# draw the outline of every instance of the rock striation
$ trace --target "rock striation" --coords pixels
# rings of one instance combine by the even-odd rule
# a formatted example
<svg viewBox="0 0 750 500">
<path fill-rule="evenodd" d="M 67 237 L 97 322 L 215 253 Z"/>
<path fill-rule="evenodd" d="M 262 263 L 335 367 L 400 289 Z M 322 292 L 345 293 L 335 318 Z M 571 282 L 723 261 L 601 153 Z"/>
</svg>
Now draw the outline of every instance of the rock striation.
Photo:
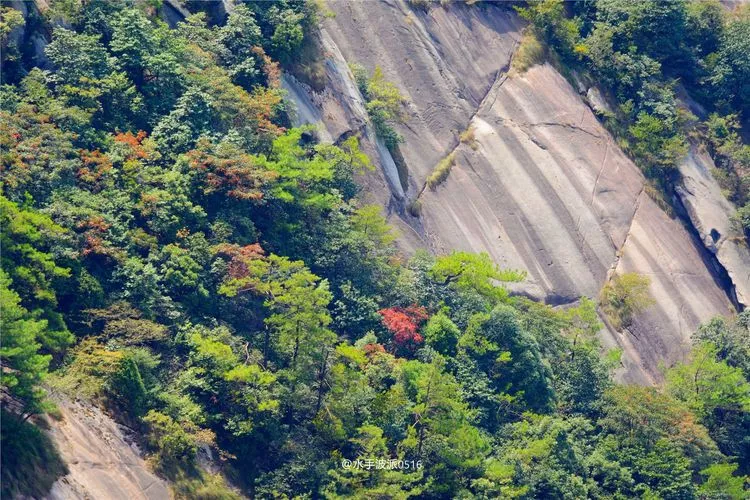
<svg viewBox="0 0 750 500">
<path fill-rule="evenodd" d="M 155 476 L 148 468 L 135 445 L 127 440 L 121 427 L 99 409 L 93 406 L 59 399 L 58 404 L 62 417 L 59 421 L 52 420 L 50 433 L 69 469 L 69 473 L 57 481 L 46 498 L 50 500 L 96 499 L 129 500 L 162 500 L 172 498 L 165 481 Z"/>
<path fill-rule="evenodd" d="M 717 314 L 730 314 L 733 308 L 708 252 L 681 220 L 668 215 L 647 195 L 644 177 L 599 122 L 594 113 L 563 76 L 548 64 L 538 65 L 519 75 L 511 71 L 511 59 L 521 37 L 522 22 L 502 4 L 433 6 L 423 11 L 401 1 L 355 2 L 332 0 L 326 4 L 335 15 L 325 20 L 321 33 L 326 61 L 327 88 L 320 94 L 288 78 L 289 97 L 299 105 L 299 123 L 318 123 L 330 141 L 352 132 L 361 132 L 363 146 L 380 169 L 362 178 L 366 198 L 382 203 L 392 223 L 401 230 L 401 242 L 406 250 L 422 247 L 441 254 L 454 249 L 488 252 L 500 266 L 526 270 L 530 277 L 517 292 L 557 305 L 573 303 L 581 296 L 595 297 L 613 272 L 638 272 L 649 276 L 656 305 L 640 315 L 626 332 L 602 331 L 604 343 L 624 350 L 622 381 L 653 384 L 661 379 L 660 366 L 671 364 L 686 352 L 690 335 L 699 324 Z M 375 138 L 347 62 L 357 62 L 371 71 L 378 65 L 406 98 L 407 122 L 398 130 L 405 140 L 401 147 L 409 178 L 396 182 L 393 160 Z M 437 163 L 451 153 L 456 160 L 448 179 L 431 190 L 424 183 Z M 422 216 L 414 218 L 404 208 L 419 198 Z M 462 143 L 458 137 L 469 128 L 471 132 Z"/>
<path fill-rule="evenodd" d="M 685 208 L 694 228 L 704 245 L 716 258 L 728 275 L 735 301 L 743 308 L 750 306 L 750 250 L 742 234 L 731 222 L 730 218 L 737 208 L 725 198 L 718 183 L 711 173 L 716 167 L 712 159 L 700 145 L 693 144 L 688 155 L 680 166 L 681 185 L 676 187 L 676 192 Z"/>
</svg>

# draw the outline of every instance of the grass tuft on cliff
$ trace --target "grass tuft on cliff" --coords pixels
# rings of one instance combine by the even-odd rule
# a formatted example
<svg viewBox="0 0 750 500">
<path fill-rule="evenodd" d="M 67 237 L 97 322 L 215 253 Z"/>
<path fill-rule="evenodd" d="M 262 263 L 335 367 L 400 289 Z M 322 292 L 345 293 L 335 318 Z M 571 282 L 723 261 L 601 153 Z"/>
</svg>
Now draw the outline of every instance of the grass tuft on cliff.
<svg viewBox="0 0 750 500">
<path fill-rule="evenodd" d="M 438 163 L 431 174 L 427 179 L 427 185 L 431 190 L 435 189 L 447 179 L 453 166 L 455 165 L 455 153 L 452 152 Z"/>
</svg>

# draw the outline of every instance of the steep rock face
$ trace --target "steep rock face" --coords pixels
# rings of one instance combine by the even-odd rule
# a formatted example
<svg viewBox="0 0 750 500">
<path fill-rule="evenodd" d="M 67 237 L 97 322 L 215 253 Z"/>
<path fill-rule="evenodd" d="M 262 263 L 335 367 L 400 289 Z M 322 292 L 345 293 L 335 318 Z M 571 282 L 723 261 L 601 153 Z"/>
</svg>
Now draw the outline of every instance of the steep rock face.
<svg viewBox="0 0 750 500">
<path fill-rule="evenodd" d="M 48 41 L 44 32 L 38 29 L 29 29 L 30 26 L 35 26 L 38 22 L 37 20 L 48 7 L 47 3 L 43 0 L 36 0 L 32 1 L 24 0 L 3 0 L 2 5 L 20 11 L 25 20 L 25 24 L 17 27 L 9 33 L 7 45 L 13 45 L 18 49 L 25 52 L 33 64 L 43 69 L 49 69 L 51 63 L 44 52 Z"/>
<path fill-rule="evenodd" d="M 732 283 L 737 302 L 744 307 L 750 306 L 750 251 L 743 237 L 730 223 L 730 218 L 736 208 L 723 195 L 717 181 L 711 174 L 711 170 L 716 168 L 710 156 L 699 146 L 693 144 L 688 155 L 680 166 L 682 182 L 676 191 L 687 211 L 693 225 L 707 249 L 714 254 L 727 273 Z"/>
<path fill-rule="evenodd" d="M 170 493 L 165 482 L 150 472 L 134 445 L 127 442 L 120 427 L 109 417 L 95 407 L 65 400 L 57 402 L 63 418 L 60 422 L 52 421 L 50 433 L 69 469 L 69 473 L 55 483 L 47 498 L 53 500 L 93 499 L 134 500 L 162 500 L 170 498 Z"/>
<path fill-rule="evenodd" d="M 519 37 L 520 23 L 510 11 L 496 6 L 469 8 L 460 5 L 424 10 L 412 8 L 402 1 L 363 2 L 335 0 L 328 4 L 336 16 L 325 21 L 325 29 L 348 62 L 361 64 L 371 71 L 377 66 L 381 67 L 387 79 L 397 85 L 408 103 L 406 124 L 398 130 L 404 136 L 404 145 L 401 149 L 409 169 L 409 194 L 419 189 L 434 165 L 458 142 L 457 138 L 479 106 L 499 74 L 506 71 Z"/>
<path fill-rule="evenodd" d="M 634 272 L 648 276 L 651 281 L 650 292 L 657 303 L 637 316 L 626 332 L 613 334 L 631 360 L 645 369 L 637 375 L 630 369 L 623 376 L 624 380 L 658 382 L 662 377 L 660 365 L 670 366 L 684 355 L 690 346 L 690 336 L 700 324 L 718 314 L 729 315 L 734 309 L 714 272 L 710 269 L 713 265 L 697 240 L 679 221 L 666 215 L 644 192 L 640 198 L 627 239 L 618 253 L 620 257 L 616 267 L 617 273 Z"/>
<path fill-rule="evenodd" d="M 476 144 L 459 146 L 456 151 L 457 165 L 444 185 L 424 194 L 425 231 L 441 251 L 453 247 L 487 251 L 502 265 L 527 269 L 531 283 L 542 289 L 549 302 L 569 302 L 582 295 L 595 297 L 613 269 L 620 273 L 633 271 L 649 276 L 656 305 L 640 315 L 626 333 L 608 333 L 625 350 L 627 369 L 623 377 L 628 381 L 653 382 L 659 379 L 659 362 L 671 363 L 687 349 L 689 336 L 699 324 L 714 315 L 728 312 L 731 304 L 707 267 L 698 245 L 681 223 L 668 217 L 644 192 L 644 179 L 635 165 L 626 157 L 569 84 L 549 65 L 532 67 L 526 74 L 499 80 L 472 121 Z"/>
<path fill-rule="evenodd" d="M 522 76 L 499 79 L 471 122 L 475 139 L 474 144 L 462 144 L 456 150 L 456 165 L 447 181 L 433 191 L 426 189 L 422 195 L 426 233 L 437 249 L 444 251 L 453 248 L 487 251 L 502 266 L 529 270 L 530 280 L 550 302 L 569 302 L 584 294 L 595 298 L 615 258 L 615 252 L 624 242 L 642 185 L 642 179 L 566 81 L 548 65 L 532 68 Z"/>
<path fill-rule="evenodd" d="M 326 90 L 319 95 L 292 81 L 291 86 L 306 98 L 291 96 L 303 109 L 299 122 L 320 122 L 332 140 L 349 131 L 363 131 L 363 146 L 382 169 L 362 179 L 368 196 L 386 205 L 391 222 L 401 229 L 404 248 L 425 247 L 439 253 L 455 249 L 488 252 L 500 266 L 527 270 L 530 279 L 517 291 L 561 305 L 584 295 L 594 298 L 613 271 L 635 271 L 650 276 L 656 305 L 639 316 L 627 332 L 603 331 L 604 343 L 624 349 L 622 380 L 650 384 L 660 379 L 659 364 L 671 364 L 686 351 L 691 331 L 711 316 L 731 312 L 731 305 L 698 242 L 679 220 L 668 217 L 645 193 L 643 175 L 623 153 L 568 82 L 549 65 L 535 66 L 523 75 L 508 76 L 511 57 L 519 39 L 521 23 L 511 12 L 499 5 L 431 7 L 428 11 L 415 10 L 402 1 L 350 2 L 335 0 L 327 3 L 336 16 L 325 21 L 322 33 L 328 79 Z M 410 173 L 406 190 L 395 188 L 390 155 L 378 147 L 345 62 L 362 63 L 368 70 L 380 65 L 387 79 L 397 85 L 408 101 L 409 120 L 398 131 L 405 137 L 401 149 Z M 425 179 L 440 160 L 453 151 L 456 162 L 447 180 L 434 190 L 424 189 Z M 405 214 L 404 205 L 419 196 L 423 210 L 419 220 Z M 459 134 L 472 126 L 474 140 L 459 144 Z"/>
</svg>

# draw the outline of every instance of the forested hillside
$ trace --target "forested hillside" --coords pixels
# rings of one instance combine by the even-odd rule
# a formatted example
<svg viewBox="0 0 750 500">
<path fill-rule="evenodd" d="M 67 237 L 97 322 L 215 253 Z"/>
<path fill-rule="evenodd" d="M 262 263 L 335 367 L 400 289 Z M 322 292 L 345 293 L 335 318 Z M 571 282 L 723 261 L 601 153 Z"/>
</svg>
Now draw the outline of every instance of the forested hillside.
<svg viewBox="0 0 750 500">
<path fill-rule="evenodd" d="M 526 272 L 499 268 L 488 255 L 463 252 L 401 254 L 380 206 L 363 203 L 358 182 L 372 167 L 356 133 L 323 143 L 314 127 L 292 128 L 295 112 L 281 87 L 282 70 L 313 71 L 310 42 L 327 7 L 302 0 L 239 3 L 224 16 L 222 2 L 183 2 L 191 15 L 171 28 L 160 17 L 167 7 L 158 0 L 57 1 L 25 13 L 3 4 L 0 31 L 3 55 L 0 117 L 2 369 L 2 496 L 42 498 L 66 468 L 42 428 L 45 413 L 56 416 L 54 396 L 100 406 L 134 433 L 155 472 L 168 480 L 177 498 L 746 498 L 750 461 L 750 313 L 712 320 L 695 332 L 693 352 L 684 362 L 665 368 L 663 387 L 614 385 L 611 376 L 621 353 L 601 347 L 596 302 L 585 297 L 565 308 L 555 308 L 509 292 L 509 284 L 526 280 Z M 713 5 L 675 2 L 698 25 L 676 43 L 680 48 L 700 40 L 700 53 L 673 71 L 696 67 L 692 82 L 717 111 L 708 124 L 738 205 L 746 202 L 743 149 L 737 130 L 747 111 L 746 93 L 738 85 L 744 52 L 734 46 L 746 42 L 749 17 L 729 22 L 726 33 L 712 42 L 697 29 L 710 21 L 725 23 Z M 591 61 L 593 75 L 608 78 L 623 107 L 611 124 L 627 133 L 628 150 L 647 171 L 667 183 L 673 156 L 681 151 L 680 118 L 670 106 L 671 88 L 650 58 L 672 58 L 670 43 L 654 44 L 647 56 L 625 43 L 615 57 L 652 73 L 627 87 L 629 70 Z M 524 11 L 538 37 L 561 57 L 593 57 L 601 47 L 567 40 L 577 32 L 554 1 Z M 601 298 L 617 319 L 648 305 L 640 276 L 624 275 Z M 398 135 L 388 124 L 394 90 L 377 76 L 360 79 L 370 113 L 384 113 L 376 131 L 398 145 Z M 595 37 L 628 41 L 624 34 L 597 32 L 619 24 L 583 16 L 576 23 L 593 22 Z M 629 2 L 605 0 L 576 5 L 618 13 Z M 34 32 L 50 42 L 37 54 Z"/>
</svg>

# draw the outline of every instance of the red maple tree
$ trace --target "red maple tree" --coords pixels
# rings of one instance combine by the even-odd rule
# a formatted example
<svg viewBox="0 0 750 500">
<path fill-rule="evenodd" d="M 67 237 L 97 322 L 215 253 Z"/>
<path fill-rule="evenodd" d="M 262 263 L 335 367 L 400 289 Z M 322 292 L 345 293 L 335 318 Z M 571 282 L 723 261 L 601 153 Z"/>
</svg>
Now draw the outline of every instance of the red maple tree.
<svg viewBox="0 0 750 500">
<path fill-rule="evenodd" d="M 147 136 L 146 132 L 141 130 L 135 135 L 130 131 L 123 133 L 116 134 L 114 137 L 114 141 L 128 146 L 127 159 L 145 159 L 150 155 L 142 143 Z"/>
<path fill-rule="evenodd" d="M 262 168 L 258 163 L 256 158 L 239 150 L 228 150 L 215 153 L 208 141 L 202 140 L 197 144 L 198 148 L 188 152 L 188 157 L 191 167 L 200 173 L 203 190 L 205 194 L 221 192 L 232 198 L 259 201 L 264 197 L 263 188 L 266 184 L 277 177 L 276 173 Z"/>
<path fill-rule="evenodd" d="M 372 357 L 378 354 L 386 352 L 383 345 L 378 343 L 372 343 L 364 345 L 363 349 L 365 353 L 368 357 Z"/>
<path fill-rule="evenodd" d="M 417 332 L 420 325 L 428 316 L 426 309 L 422 306 L 412 305 L 407 307 L 394 307 L 383 309 L 378 311 L 382 318 L 384 324 L 389 331 L 393 333 L 393 341 L 395 349 L 403 349 L 412 350 L 424 341 L 422 335 Z"/>
</svg>

